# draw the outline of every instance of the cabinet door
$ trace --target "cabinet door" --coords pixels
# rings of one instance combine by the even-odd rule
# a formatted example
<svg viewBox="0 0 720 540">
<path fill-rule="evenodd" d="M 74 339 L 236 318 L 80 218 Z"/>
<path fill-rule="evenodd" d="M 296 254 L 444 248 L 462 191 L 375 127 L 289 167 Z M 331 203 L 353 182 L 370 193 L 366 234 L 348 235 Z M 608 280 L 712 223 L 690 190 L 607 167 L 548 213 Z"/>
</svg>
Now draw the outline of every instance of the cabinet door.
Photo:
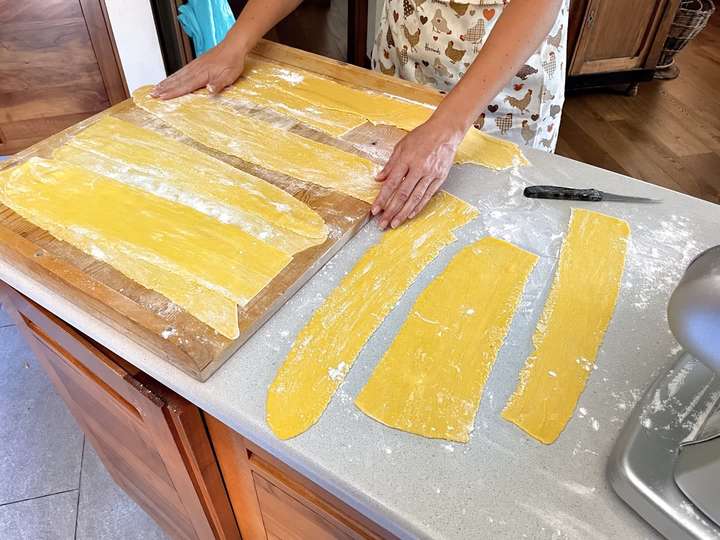
<svg viewBox="0 0 720 540">
<path fill-rule="evenodd" d="M 6 289 L 5 294 L 9 302 L 10 311 L 47 374 L 114 479 L 173 538 L 186 540 L 203 539 L 240 539 L 239 533 L 199 410 L 191 404 L 153 381 L 130 365 L 80 334 L 17 293 Z"/>
<path fill-rule="evenodd" d="M 626 71 L 638 69 L 653 69 L 661 52 L 669 28 L 680 0 L 634 0 L 630 3 L 626 0 L 574 0 L 571 6 L 571 17 L 582 17 L 582 22 L 570 68 L 569 75 L 578 75 Z"/>
<path fill-rule="evenodd" d="M 114 48 L 112 36 L 105 18 L 103 0 L 0 0 L 0 155 L 15 153 L 128 97 L 119 61 Z"/>
<path fill-rule="evenodd" d="M 205 419 L 238 523 L 245 540 L 376 540 L 397 538 L 362 515 L 244 438 L 221 422 L 206 413 Z"/>
</svg>

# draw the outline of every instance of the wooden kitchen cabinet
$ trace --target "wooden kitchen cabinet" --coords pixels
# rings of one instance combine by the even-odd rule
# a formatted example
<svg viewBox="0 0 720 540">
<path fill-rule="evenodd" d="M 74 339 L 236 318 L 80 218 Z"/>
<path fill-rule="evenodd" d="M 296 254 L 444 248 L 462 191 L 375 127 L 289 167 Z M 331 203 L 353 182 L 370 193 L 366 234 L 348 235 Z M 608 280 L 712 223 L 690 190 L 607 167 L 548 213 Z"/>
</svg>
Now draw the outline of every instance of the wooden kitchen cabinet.
<svg viewBox="0 0 720 540">
<path fill-rule="evenodd" d="M 266 540 L 396 539 L 394 536 L 208 414 L 202 411 L 110 351 L 91 340 L 13 289 L 0 282 L 0 300 L 21 331 L 58 392 L 117 484 L 131 497 L 174 539 Z"/>
<path fill-rule="evenodd" d="M 0 156 L 14 153 L 129 97 L 105 12 L 103 0 L 0 0 Z"/>
<path fill-rule="evenodd" d="M 630 2 L 623 0 L 571 0 L 568 41 L 568 87 L 599 86 L 637 82 L 651 79 L 680 0 L 634 0 Z"/>
<path fill-rule="evenodd" d="M 205 419 L 242 535 L 245 540 L 267 539 L 274 540 L 389 539 L 397 538 L 267 453 L 213 417 L 205 413 Z"/>
<path fill-rule="evenodd" d="M 68 407 L 113 478 L 173 539 L 207 539 L 238 540 L 240 535 L 200 412 L 196 407 L 161 385 L 10 288 L 0 284 L 3 304 L 14 319 L 57 391 Z"/>
</svg>

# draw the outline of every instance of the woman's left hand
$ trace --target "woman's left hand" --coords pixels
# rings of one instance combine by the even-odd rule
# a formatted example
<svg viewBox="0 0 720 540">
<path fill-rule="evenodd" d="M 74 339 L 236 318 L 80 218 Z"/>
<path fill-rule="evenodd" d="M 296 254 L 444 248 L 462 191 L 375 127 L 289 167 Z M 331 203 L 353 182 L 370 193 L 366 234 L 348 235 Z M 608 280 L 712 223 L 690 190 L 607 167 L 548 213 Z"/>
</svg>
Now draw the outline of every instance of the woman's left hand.
<svg viewBox="0 0 720 540">
<path fill-rule="evenodd" d="M 425 206 L 433 195 L 443 184 L 452 166 L 457 148 L 464 136 L 465 132 L 432 117 L 430 119 L 410 132 L 397 143 L 390 158 L 381 172 L 377 175 L 376 180 L 383 182 L 383 186 L 372 207 L 372 215 L 381 214 L 379 225 L 382 230 L 389 226 L 395 229 L 406 220 L 415 217 Z"/>
</svg>

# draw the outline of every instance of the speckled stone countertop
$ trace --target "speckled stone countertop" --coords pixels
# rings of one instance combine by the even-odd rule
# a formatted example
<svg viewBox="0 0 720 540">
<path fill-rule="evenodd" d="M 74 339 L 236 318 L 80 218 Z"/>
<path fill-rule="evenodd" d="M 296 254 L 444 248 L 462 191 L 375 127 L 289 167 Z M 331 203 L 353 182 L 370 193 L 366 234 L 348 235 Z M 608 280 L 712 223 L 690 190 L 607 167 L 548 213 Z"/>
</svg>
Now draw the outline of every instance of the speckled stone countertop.
<svg viewBox="0 0 720 540">
<path fill-rule="evenodd" d="M 679 350 L 666 325 L 666 305 L 671 291 L 694 255 L 720 241 L 720 206 L 695 199 L 567 159 L 532 151 L 527 154 L 533 165 L 516 171 L 495 172 L 472 166 L 455 167 L 445 189 L 479 207 L 482 216 L 459 231 L 459 239 L 428 266 L 369 342 L 318 424 L 294 440 L 277 441 L 264 422 L 265 392 L 297 333 L 326 296 L 380 233 L 371 221 L 206 383 L 197 382 L 0 261 L 0 278 L 242 434 L 400 537 L 443 538 L 645 538 L 657 535 L 612 492 L 605 478 L 606 459 L 626 417 L 652 379 L 670 365 Z M 391 429 L 368 418 L 353 405 L 353 400 L 402 323 L 417 295 L 462 246 L 487 234 L 502 238 L 542 256 L 526 287 L 521 304 L 488 382 L 469 445 L 427 439 Z M 554 445 L 541 445 L 499 416 L 516 383 L 518 373 L 531 349 L 531 337 L 551 281 L 558 251 L 569 219 L 571 206 L 585 206 L 628 220 L 633 231 L 619 301 L 591 378 L 571 422 Z M 662 204 L 580 203 L 530 200 L 522 197 L 522 188 L 530 184 L 568 185 L 663 199 Z"/>
</svg>

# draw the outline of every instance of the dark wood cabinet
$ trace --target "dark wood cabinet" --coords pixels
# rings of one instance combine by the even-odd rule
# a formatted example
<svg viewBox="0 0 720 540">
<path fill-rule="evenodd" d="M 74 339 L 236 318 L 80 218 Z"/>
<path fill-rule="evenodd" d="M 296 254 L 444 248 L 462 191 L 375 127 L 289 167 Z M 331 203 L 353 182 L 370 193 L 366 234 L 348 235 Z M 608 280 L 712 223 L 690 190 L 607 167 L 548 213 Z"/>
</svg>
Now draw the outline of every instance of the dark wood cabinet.
<svg viewBox="0 0 720 540">
<path fill-rule="evenodd" d="M 120 65 L 107 20 L 102 0 L 0 0 L 0 155 L 15 153 L 128 97 Z"/>
<path fill-rule="evenodd" d="M 87 338 L 15 291 L 3 285 L 3 306 L 8 309 L 60 396 L 64 401 L 114 479 L 172 538 L 186 540 L 204 539 L 240 540 L 240 535 L 200 411 L 193 405 L 162 386 L 126 362 Z"/>
<path fill-rule="evenodd" d="M 570 10 L 568 50 L 568 87 L 632 83 L 652 78 L 656 64 L 665 42 L 671 23 L 681 0 L 637 0 L 630 2 L 623 0 L 572 0 Z"/>
</svg>

